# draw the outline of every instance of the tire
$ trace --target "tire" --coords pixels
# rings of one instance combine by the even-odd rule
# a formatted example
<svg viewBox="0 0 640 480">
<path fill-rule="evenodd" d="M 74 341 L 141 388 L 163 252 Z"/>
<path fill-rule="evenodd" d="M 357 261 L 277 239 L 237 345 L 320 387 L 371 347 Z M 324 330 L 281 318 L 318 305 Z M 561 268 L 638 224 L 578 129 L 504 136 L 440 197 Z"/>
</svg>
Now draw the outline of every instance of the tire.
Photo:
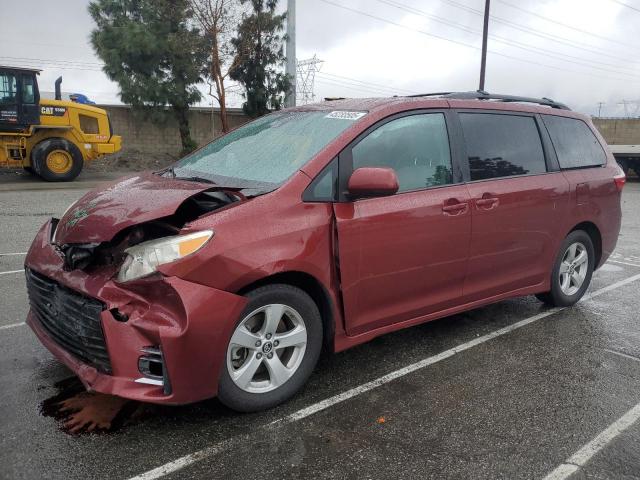
<svg viewBox="0 0 640 480">
<path fill-rule="evenodd" d="M 28 166 L 27 167 L 23 167 L 23 171 L 28 174 L 30 175 L 37 176 L 37 174 L 32 167 Z"/>
<path fill-rule="evenodd" d="M 535 295 L 538 299 L 551 306 L 558 307 L 565 307 L 573 305 L 580 300 L 589 286 L 595 266 L 595 253 L 591 238 L 585 231 L 575 230 L 566 237 L 561 245 L 551 273 L 551 291 Z M 576 247 L 574 260 L 571 259 L 570 247 Z M 579 259 L 586 258 L 586 267 Z M 564 273 L 561 274 L 561 266 Z"/>
<path fill-rule="evenodd" d="M 59 138 L 49 138 L 42 141 L 35 146 L 32 151 L 31 156 L 33 170 L 46 181 L 70 181 L 76 178 L 82 170 L 83 166 L 83 156 L 77 146 L 65 139 Z"/>
<path fill-rule="evenodd" d="M 284 284 L 272 284 L 255 289 L 246 295 L 249 301 L 234 329 L 225 351 L 225 360 L 221 369 L 218 392 L 218 398 L 224 405 L 238 412 L 253 412 L 271 408 L 289 399 L 304 385 L 315 367 L 321 351 L 323 331 L 322 320 L 317 306 L 310 296 L 297 287 Z M 267 318 L 278 319 L 269 323 Z M 306 333 L 303 345 L 303 329 Z M 281 346 L 286 342 L 293 346 Z M 285 365 L 284 370 L 278 367 Z"/>
</svg>

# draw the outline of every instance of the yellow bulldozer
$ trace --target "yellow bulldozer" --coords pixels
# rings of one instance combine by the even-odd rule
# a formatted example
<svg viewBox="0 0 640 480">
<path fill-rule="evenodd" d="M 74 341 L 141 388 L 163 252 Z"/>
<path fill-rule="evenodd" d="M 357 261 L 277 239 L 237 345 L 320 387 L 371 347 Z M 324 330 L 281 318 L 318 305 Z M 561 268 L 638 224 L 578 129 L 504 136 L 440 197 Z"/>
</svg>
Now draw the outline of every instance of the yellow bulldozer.
<svg viewBox="0 0 640 480">
<path fill-rule="evenodd" d="M 111 125 L 107 112 L 103 109 L 74 101 L 63 101 L 61 94 L 61 76 L 55 83 L 55 100 L 41 99 L 36 75 L 41 71 L 33 69 L 0 66 L 0 166 L 23 169 L 48 181 L 70 181 L 77 177 L 85 163 L 107 154 L 112 154 L 121 149 L 121 137 L 113 134 Z"/>
</svg>

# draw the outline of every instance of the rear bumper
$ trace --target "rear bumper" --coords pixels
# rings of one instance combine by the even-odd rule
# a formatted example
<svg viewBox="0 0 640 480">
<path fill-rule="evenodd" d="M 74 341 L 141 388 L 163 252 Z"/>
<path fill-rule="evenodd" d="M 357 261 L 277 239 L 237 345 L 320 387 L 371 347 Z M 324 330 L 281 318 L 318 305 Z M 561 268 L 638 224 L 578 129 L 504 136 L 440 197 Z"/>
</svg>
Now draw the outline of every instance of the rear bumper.
<svg viewBox="0 0 640 480">
<path fill-rule="evenodd" d="M 226 347 L 236 321 L 247 302 L 244 297 L 173 277 L 156 276 L 127 284 L 119 284 L 110 279 L 114 273 L 89 276 L 81 271 L 63 272 L 61 259 L 47 240 L 50 227 L 49 221 L 38 234 L 26 258 L 27 267 L 81 294 L 100 300 L 105 306 L 100 318 L 113 374 L 102 373 L 92 366 L 84 363 L 57 343 L 40 322 L 33 308 L 29 313 L 26 321 L 43 344 L 78 376 L 88 389 L 146 402 L 173 404 L 189 403 L 216 396 L 219 374 L 225 360 Z M 170 383 L 169 393 L 163 386 L 140 383 L 143 376 L 138 367 L 138 360 L 143 355 L 142 348 L 159 346 L 162 351 L 167 376 Z M 122 322 L 122 315 L 129 317 Z"/>
</svg>

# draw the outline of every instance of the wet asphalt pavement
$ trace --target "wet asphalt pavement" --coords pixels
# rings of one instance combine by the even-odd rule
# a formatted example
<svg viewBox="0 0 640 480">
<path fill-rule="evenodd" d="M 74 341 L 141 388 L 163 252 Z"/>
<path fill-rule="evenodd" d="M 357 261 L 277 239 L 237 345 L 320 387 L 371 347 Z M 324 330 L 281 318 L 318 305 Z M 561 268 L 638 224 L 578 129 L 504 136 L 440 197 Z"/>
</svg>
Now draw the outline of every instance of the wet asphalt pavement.
<svg viewBox="0 0 640 480">
<path fill-rule="evenodd" d="M 161 478 L 171 479 L 200 478 L 339 478 L 467 478 L 542 479 L 640 402 L 640 182 L 631 180 L 624 189 L 623 228 L 614 258 L 595 274 L 590 291 L 598 295 L 572 308 L 549 314 L 522 326 L 519 322 L 547 311 L 533 296 L 511 300 L 385 336 L 346 352 L 323 358 L 307 386 L 292 401 L 265 413 L 239 415 L 226 409 L 215 400 L 182 407 L 148 407 L 113 432 L 71 435 L 61 430 L 59 420 L 41 414 L 41 403 L 61 392 L 56 384 L 72 375 L 46 351 L 23 323 L 28 310 L 23 273 L 2 273 L 22 269 L 23 255 L 0 256 L 0 478 L 127 479 L 187 456 L 167 468 L 182 467 Z M 0 254 L 25 252 L 40 225 L 48 216 L 61 214 L 70 203 L 85 192 L 81 185 L 71 188 L 23 187 L 32 183 L 3 184 L 0 176 Z M 640 479 L 640 420 L 601 445 L 572 479 Z M 357 387 L 463 344 L 469 346 L 460 352 L 359 393 Z M 351 397 L 316 412 L 319 402 L 345 392 Z M 485 341 L 484 336 L 508 326 L 520 327 Z M 305 408 L 303 417 L 269 425 Z M 637 281 L 618 283 L 637 276 Z"/>
</svg>

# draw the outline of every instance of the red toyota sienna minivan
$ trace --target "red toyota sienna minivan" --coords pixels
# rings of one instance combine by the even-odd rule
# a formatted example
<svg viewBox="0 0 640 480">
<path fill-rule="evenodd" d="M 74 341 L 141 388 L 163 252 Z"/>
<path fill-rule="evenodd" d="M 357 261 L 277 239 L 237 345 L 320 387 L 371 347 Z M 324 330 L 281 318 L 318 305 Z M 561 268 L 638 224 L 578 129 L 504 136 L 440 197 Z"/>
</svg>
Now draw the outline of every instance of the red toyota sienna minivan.
<svg viewBox="0 0 640 480">
<path fill-rule="evenodd" d="M 470 92 L 383 99 L 338 100 L 275 112 L 245 125 L 199 149 L 163 171 L 133 175 L 87 193 L 60 218 L 47 221 L 36 236 L 25 260 L 30 309 L 27 322 L 43 344 L 81 378 L 87 389 L 148 402 L 181 404 L 217 396 L 226 405 L 241 412 L 269 408 L 292 396 L 309 379 L 323 347 L 338 352 L 385 333 L 516 296 L 534 294 L 549 305 L 568 306 L 578 301 L 588 287 L 593 271 L 604 263 L 616 245 L 621 221 L 621 192 L 625 178 L 590 119 L 553 101 Z"/>
</svg>

